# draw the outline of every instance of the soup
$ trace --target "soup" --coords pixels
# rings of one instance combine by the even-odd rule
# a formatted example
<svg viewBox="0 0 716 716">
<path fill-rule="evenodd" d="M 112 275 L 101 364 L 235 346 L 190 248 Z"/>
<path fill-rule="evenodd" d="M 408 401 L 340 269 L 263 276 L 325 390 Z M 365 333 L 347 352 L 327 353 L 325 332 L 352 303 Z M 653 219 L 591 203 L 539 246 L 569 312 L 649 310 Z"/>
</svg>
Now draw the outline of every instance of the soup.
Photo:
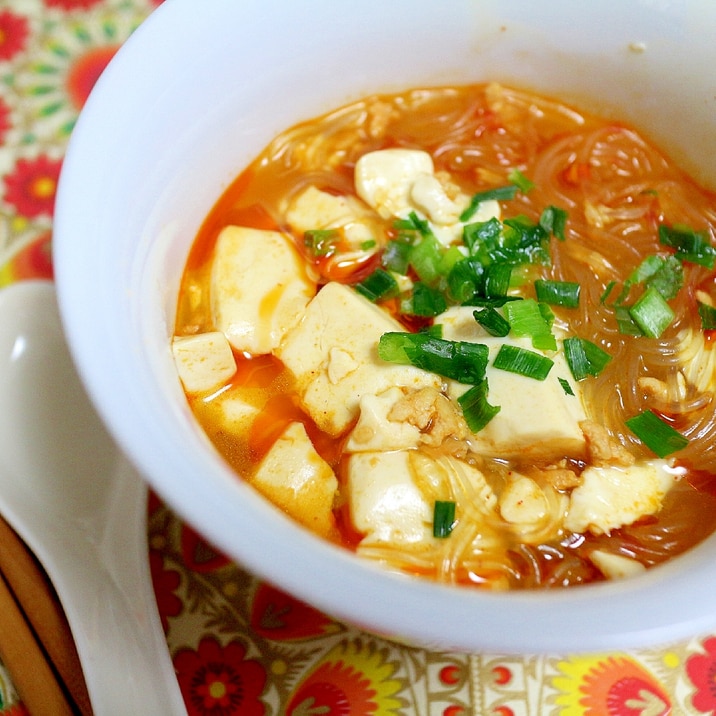
<svg viewBox="0 0 716 716">
<path fill-rule="evenodd" d="M 716 484 L 713 332 L 716 328 L 714 194 L 698 186 L 635 129 L 522 90 L 487 83 L 468 87 L 430 88 L 367 98 L 283 132 L 241 173 L 214 206 L 195 240 L 182 281 L 172 348 L 190 406 L 211 441 L 239 475 L 306 528 L 388 568 L 451 583 L 498 589 L 569 586 L 635 574 L 687 550 L 716 528 Z"/>
</svg>

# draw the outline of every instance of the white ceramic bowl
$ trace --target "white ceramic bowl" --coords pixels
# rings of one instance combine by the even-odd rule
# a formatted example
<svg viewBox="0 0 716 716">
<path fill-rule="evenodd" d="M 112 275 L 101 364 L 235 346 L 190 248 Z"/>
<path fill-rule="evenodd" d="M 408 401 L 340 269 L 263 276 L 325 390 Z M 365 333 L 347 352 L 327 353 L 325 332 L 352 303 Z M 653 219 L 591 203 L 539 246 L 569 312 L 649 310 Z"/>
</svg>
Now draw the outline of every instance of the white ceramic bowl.
<svg viewBox="0 0 716 716">
<path fill-rule="evenodd" d="M 190 245 L 203 218 L 230 181 L 275 134 L 295 123 L 374 91 L 495 79 L 530 87 L 636 123 L 702 180 L 716 177 L 716 137 L 716 42 L 716 4 L 708 0 L 601 0 L 597 3 L 556 0 L 540 3 L 523 0 L 364 0 L 360 2 L 255 0 L 168 0 L 136 32 L 101 77 L 75 129 L 64 165 L 56 210 L 54 255 L 61 310 L 73 354 L 93 400 L 119 443 L 162 497 L 219 548 L 261 576 L 335 616 L 376 632 L 442 648 L 512 652 L 595 650 L 632 647 L 690 636 L 716 627 L 716 536 L 677 560 L 630 580 L 566 590 L 493 594 L 445 587 L 388 573 L 318 539 L 282 516 L 230 471 L 195 424 L 177 380 L 169 346 L 179 277 Z"/>
</svg>

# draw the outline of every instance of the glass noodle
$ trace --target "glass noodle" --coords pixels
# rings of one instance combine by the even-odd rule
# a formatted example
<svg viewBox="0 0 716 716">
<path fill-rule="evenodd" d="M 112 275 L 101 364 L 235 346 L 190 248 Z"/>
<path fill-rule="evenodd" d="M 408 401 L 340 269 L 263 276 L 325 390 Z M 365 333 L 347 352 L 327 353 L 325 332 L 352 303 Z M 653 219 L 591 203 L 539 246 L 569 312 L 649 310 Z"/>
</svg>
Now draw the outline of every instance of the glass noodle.
<svg viewBox="0 0 716 716">
<path fill-rule="evenodd" d="M 646 256 L 669 253 L 659 241 L 658 225 L 685 225 L 712 237 L 716 223 L 716 196 L 700 187 L 635 129 L 521 90 L 492 84 L 469 87 L 420 89 L 395 95 L 370 97 L 288 130 L 266 147 L 217 202 L 198 234 L 183 277 L 175 334 L 182 336 L 212 329 L 208 272 L 212 249 L 220 228 L 231 224 L 286 231 L 285 209 L 288 203 L 310 184 L 340 195 L 355 195 L 353 169 L 358 158 L 370 151 L 394 147 L 423 149 L 432 155 L 437 171 L 445 171 L 468 194 L 509 183 L 508 175 L 516 168 L 535 185 L 502 205 L 502 218 L 523 214 L 537 222 L 544 207 L 557 206 L 568 212 L 564 241 L 551 239 L 551 266 L 540 268 L 542 278 L 580 283 L 581 297 L 578 309 L 555 310 L 557 324 L 601 347 L 613 357 L 601 374 L 581 384 L 590 419 L 605 426 L 638 460 L 654 456 L 624 425 L 626 419 L 648 408 L 657 410 L 690 441 L 674 458 L 689 472 L 669 493 L 659 514 L 601 536 L 553 531 L 565 504 L 555 492 L 542 524 L 533 525 L 525 539 L 506 537 L 504 527 L 481 514 L 463 516 L 449 540 L 442 540 L 431 550 L 412 553 L 390 546 L 367 547 L 362 553 L 394 567 L 444 581 L 515 588 L 563 586 L 603 579 L 585 555 L 597 546 L 636 559 L 650 567 L 699 542 L 716 527 L 716 417 L 714 353 L 696 310 L 696 300 L 716 299 L 714 270 L 692 264 L 686 265 L 684 287 L 670 303 L 677 317 L 658 339 L 620 334 L 612 305 L 627 278 Z M 241 475 L 250 476 L 260 455 L 291 419 L 300 419 L 340 478 L 340 442 L 321 436 L 290 395 L 291 382 L 276 359 L 249 360 L 239 355 L 239 370 L 228 386 L 210 396 L 188 397 L 195 413 L 212 441 Z M 234 436 L 219 419 L 221 397 L 242 385 L 264 395 L 263 433 L 257 428 Z M 336 257 L 306 257 L 308 271 L 322 283 L 332 280 L 355 284 L 376 267 L 376 255 L 359 250 Z M 481 512 L 474 485 L 456 469 L 445 468 L 460 505 Z M 496 460 L 489 469 L 489 481 L 498 490 L 508 470 L 525 466 Z M 343 544 L 352 550 L 357 540 L 344 513 L 338 513 Z M 643 377 L 657 380 L 661 391 L 645 389 Z M 297 249 L 304 252 L 302 236 L 295 236 Z M 617 286 L 605 300 L 605 292 L 612 281 Z"/>
</svg>

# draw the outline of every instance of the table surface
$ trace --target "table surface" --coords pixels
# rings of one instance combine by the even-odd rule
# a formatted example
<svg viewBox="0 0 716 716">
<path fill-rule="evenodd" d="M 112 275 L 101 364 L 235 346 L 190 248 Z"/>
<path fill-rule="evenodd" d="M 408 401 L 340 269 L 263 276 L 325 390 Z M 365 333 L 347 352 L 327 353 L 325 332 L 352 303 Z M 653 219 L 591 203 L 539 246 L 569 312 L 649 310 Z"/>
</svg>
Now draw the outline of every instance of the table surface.
<svg viewBox="0 0 716 716">
<path fill-rule="evenodd" d="M 656 716 L 664 714 L 716 714 L 716 635 L 698 635 L 688 641 L 650 650 L 582 655 L 519 655 L 439 653 L 397 645 L 339 623 L 267 585 L 215 551 L 152 494 L 149 513 L 149 555 L 159 609 L 179 682 L 190 714 L 337 714 L 397 714 L 529 716 Z M 79 112 L 98 75 L 124 40 L 162 0 L 0 0 L 0 286 L 32 278 L 53 278 L 50 252 L 55 187 L 66 145 Z M 0 715 L 27 713 L 13 686 L 12 674 L 0 663 Z"/>
</svg>

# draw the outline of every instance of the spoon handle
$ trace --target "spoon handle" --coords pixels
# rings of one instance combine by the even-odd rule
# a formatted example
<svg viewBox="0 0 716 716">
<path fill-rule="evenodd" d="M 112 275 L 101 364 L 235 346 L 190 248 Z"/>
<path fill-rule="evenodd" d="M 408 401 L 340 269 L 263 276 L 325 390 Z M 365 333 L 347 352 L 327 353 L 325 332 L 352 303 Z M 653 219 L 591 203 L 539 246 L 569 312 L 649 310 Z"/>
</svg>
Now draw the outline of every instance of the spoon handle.
<svg viewBox="0 0 716 716">
<path fill-rule="evenodd" d="M 133 525 L 108 523 L 102 541 L 89 547 L 98 550 L 99 559 L 89 558 L 83 561 L 68 559 L 55 575 L 50 575 L 57 587 L 70 623 L 84 670 L 95 716 L 120 716 L 144 713 L 154 716 L 176 716 L 186 711 L 162 629 L 151 584 L 147 555 L 146 531 L 147 489 L 140 477 L 126 464 L 120 464 L 120 474 L 115 475 L 116 499 L 127 505 L 134 503 L 135 508 L 126 510 L 122 516 L 136 515 L 139 524 Z M 64 583 L 75 579 L 87 587 L 82 591 L 65 587 Z M 76 554 L 76 550 L 68 549 L 60 552 L 68 555 Z M 110 544 L 113 556 L 104 553 Z"/>
</svg>

